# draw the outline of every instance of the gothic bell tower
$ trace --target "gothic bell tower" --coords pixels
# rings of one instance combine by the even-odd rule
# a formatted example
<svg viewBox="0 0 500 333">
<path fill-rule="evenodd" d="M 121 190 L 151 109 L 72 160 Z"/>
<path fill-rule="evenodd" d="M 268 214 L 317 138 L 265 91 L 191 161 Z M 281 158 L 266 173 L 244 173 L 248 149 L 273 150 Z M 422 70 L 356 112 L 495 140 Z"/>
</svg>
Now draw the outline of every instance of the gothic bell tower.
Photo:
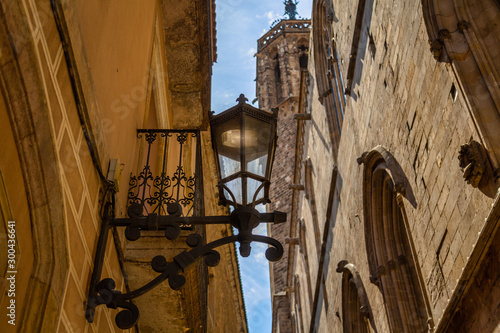
<svg viewBox="0 0 500 333">
<path fill-rule="evenodd" d="M 269 211 L 278 210 L 287 213 L 287 223 L 268 226 L 268 234 L 277 239 L 285 246 L 285 255 L 280 261 L 270 264 L 271 291 L 273 314 L 273 332 L 287 333 L 293 331 L 294 322 L 290 305 L 290 282 L 293 272 L 289 272 L 293 258 L 289 258 L 289 244 L 284 240 L 294 237 L 291 227 L 291 220 L 298 218 L 292 213 L 293 207 L 293 190 L 295 166 L 297 123 L 293 116 L 300 111 L 299 99 L 301 87 L 304 83 L 307 72 L 307 68 L 310 32 L 310 20 L 298 18 L 298 14 L 296 10 L 297 1 L 289 0 L 284 1 L 286 18 L 273 23 L 269 31 L 258 40 L 257 61 L 256 92 L 260 109 L 269 111 L 274 108 L 278 108 L 278 146 L 276 150 L 271 183 Z"/>
</svg>

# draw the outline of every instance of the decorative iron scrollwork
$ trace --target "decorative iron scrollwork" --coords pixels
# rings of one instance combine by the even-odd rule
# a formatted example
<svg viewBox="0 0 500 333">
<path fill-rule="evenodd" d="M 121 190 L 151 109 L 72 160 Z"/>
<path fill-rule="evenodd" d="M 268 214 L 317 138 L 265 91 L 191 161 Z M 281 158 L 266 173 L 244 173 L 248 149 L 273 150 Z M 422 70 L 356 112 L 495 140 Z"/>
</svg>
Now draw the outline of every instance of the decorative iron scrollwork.
<svg viewBox="0 0 500 333">
<path fill-rule="evenodd" d="M 160 274 L 148 283 L 134 291 L 123 293 L 115 289 L 116 284 L 114 280 L 110 278 L 103 279 L 95 285 L 91 285 L 91 293 L 88 300 L 86 316 L 89 321 L 93 320 L 94 308 L 99 305 L 105 305 L 109 308 L 122 308 L 115 318 L 116 325 L 122 329 L 129 329 L 135 325 L 139 317 L 139 309 L 132 303 L 133 299 L 146 293 L 167 279 L 171 289 L 177 290 L 184 286 L 186 279 L 181 273 L 189 266 L 202 257 L 207 265 L 213 267 L 218 265 L 221 258 L 219 253 L 215 249 L 223 245 L 236 242 L 240 242 L 240 251 L 243 256 L 248 256 L 250 252 L 250 245 L 251 241 L 265 243 L 270 246 L 264 254 L 269 261 L 276 261 L 282 258 L 284 251 L 280 242 L 270 237 L 252 234 L 252 230 L 261 222 L 268 221 L 270 216 L 275 223 L 286 221 L 286 217 L 281 213 L 261 214 L 252 209 L 244 208 L 242 212 L 234 211 L 230 216 L 214 217 L 223 223 L 230 223 L 239 230 L 238 235 L 229 236 L 204 244 L 203 239 L 199 234 L 193 233 L 186 238 L 186 244 L 192 249 L 188 251 L 185 250 L 175 256 L 172 261 L 168 261 L 164 256 L 158 255 L 152 259 L 151 266 L 154 271 Z M 109 226 L 127 226 L 125 233 L 127 239 L 134 241 L 140 238 L 140 230 L 165 230 L 165 236 L 169 239 L 177 239 L 180 233 L 180 229 L 176 224 L 176 215 L 171 218 L 167 216 L 160 217 L 154 213 L 147 216 L 133 217 L 129 219 L 115 219 L 104 221 Z M 194 223 L 213 223 L 213 217 L 191 217 L 190 220 Z M 133 216 L 136 206 L 128 210 Z"/>
</svg>

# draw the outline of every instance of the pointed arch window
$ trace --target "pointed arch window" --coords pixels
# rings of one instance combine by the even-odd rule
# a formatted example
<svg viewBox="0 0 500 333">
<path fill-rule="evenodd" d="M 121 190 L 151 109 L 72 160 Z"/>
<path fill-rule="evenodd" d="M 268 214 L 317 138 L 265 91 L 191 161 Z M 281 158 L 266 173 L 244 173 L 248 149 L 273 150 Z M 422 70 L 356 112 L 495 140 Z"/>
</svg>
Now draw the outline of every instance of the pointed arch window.
<svg viewBox="0 0 500 333">
<path fill-rule="evenodd" d="M 308 52 L 309 48 L 308 45 L 308 41 L 304 39 L 300 39 L 297 43 L 297 50 L 299 61 L 299 67 L 302 71 L 307 69 L 308 61 Z"/>
<path fill-rule="evenodd" d="M 311 274 L 311 270 L 308 256 L 308 252 L 306 236 L 306 228 L 304 219 L 301 219 L 299 223 L 299 252 L 301 253 L 304 265 L 304 269 L 306 273 L 307 283 L 307 292 L 308 294 L 309 308 L 313 302 L 312 281 Z"/>
<path fill-rule="evenodd" d="M 279 53 L 277 51 L 276 54 L 273 58 L 274 62 L 274 77 L 275 81 L 276 93 L 277 103 L 281 102 L 283 98 L 282 88 L 282 84 L 281 69 Z"/>
<path fill-rule="evenodd" d="M 340 139 L 344 114 L 345 104 L 346 104 L 343 80 L 341 70 L 339 64 L 332 26 L 334 16 L 331 1 L 327 0 L 321 0 L 316 2 L 313 8 L 313 20 L 315 23 L 313 26 L 314 58 L 316 66 L 316 74 L 319 99 L 326 109 L 331 134 L 333 138 L 333 145 L 337 146 Z"/>
<path fill-rule="evenodd" d="M 427 324 L 432 324 L 431 311 L 413 244 L 403 203 L 404 199 L 406 181 L 403 174 L 392 155 L 382 147 L 378 146 L 363 156 L 359 162 L 364 164 L 363 194 L 365 222 L 365 238 L 370 270 L 370 280 L 380 288 L 384 299 L 384 304 L 390 327 L 392 332 L 422 332 L 427 331 Z"/>
<path fill-rule="evenodd" d="M 304 332 L 304 328 L 302 314 L 302 306 L 300 277 L 298 274 L 295 274 L 294 282 L 295 304 L 295 311 L 297 320 L 296 323 L 296 331 L 299 332 Z"/>
<path fill-rule="evenodd" d="M 318 215 L 314 185 L 313 180 L 313 167 L 311 159 L 307 158 L 305 162 L 305 169 L 304 173 L 305 183 L 305 197 L 308 201 L 312 217 L 312 222 L 314 234 L 315 242 L 316 253 L 318 258 L 320 257 L 322 241 L 321 240 L 321 234 Z"/>
<path fill-rule="evenodd" d="M 337 272 L 342 274 L 342 314 L 343 332 L 348 333 L 366 333 L 370 332 L 368 324 L 371 317 L 371 312 L 366 293 L 359 273 L 357 269 L 353 264 L 349 263 L 345 260 L 343 260 L 338 263 Z"/>
</svg>

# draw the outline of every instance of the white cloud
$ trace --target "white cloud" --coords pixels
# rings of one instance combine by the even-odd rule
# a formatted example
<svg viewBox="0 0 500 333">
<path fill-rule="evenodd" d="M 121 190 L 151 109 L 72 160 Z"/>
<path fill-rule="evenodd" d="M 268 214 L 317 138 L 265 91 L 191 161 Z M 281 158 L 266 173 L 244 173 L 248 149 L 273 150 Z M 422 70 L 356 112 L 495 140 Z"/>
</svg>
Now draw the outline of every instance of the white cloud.
<svg viewBox="0 0 500 333">
<path fill-rule="evenodd" d="M 256 14 L 256 18 L 260 19 L 261 18 L 266 18 L 271 19 L 273 16 L 273 11 L 271 10 L 261 15 Z"/>
<path fill-rule="evenodd" d="M 260 19 L 265 18 L 267 18 L 268 22 L 268 24 L 270 24 L 275 20 L 282 17 L 283 16 L 270 10 L 261 15 L 256 15 L 256 18 Z"/>
</svg>

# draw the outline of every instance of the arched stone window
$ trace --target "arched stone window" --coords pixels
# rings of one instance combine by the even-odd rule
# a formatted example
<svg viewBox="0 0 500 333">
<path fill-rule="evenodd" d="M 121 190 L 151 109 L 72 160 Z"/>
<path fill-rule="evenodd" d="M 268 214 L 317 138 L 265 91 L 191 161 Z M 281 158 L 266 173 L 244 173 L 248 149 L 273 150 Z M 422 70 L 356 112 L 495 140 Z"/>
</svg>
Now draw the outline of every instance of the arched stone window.
<svg viewBox="0 0 500 333">
<path fill-rule="evenodd" d="M 343 333 L 369 333 L 368 322 L 371 316 L 371 312 L 366 293 L 357 268 L 352 264 L 348 263 L 344 260 L 338 263 L 337 272 L 342 274 L 342 313 Z"/>
<path fill-rule="evenodd" d="M 315 242 L 316 253 L 319 259 L 321 248 L 322 243 L 321 238 L 321 234 L 318 215 L 317 211 L 316 198 L 313 180 L 313 167 L 310 157 L 305 162 L 305 169 L 304 173 L 305 183 L 305 196 L 310 206 L 310 210 L 312 217 L 312 222 L 314 234 Z"/>
<path fill-rule="evenodd" d="M 295 311 L 297 320 L 296 323 L 296 328 L 297 332 L 304 332 L 304 328 L 302 314 L 302 306 L 301 291 L 300 276 L 297 274 L 295 274 L 294 281 L 295 304 Z"/>
<path fill-rule="evenodd" d="M 307 282 L 307 286 L 308 290 L 307 289 L 309 305 L 310 307 L 313 302 L 312 282 L 311 275 L 311 271 L 309 262 L 306 235 L 306 228 L 304 219 L 301 219 L 299 223 L 299 252 L 301 253 L 304 265 L 304 269 L 306 273 Z"/>
<path fill-rule="evenodd" d="M 351 48 L 349 55 L 349 63 L 347 69 L 345 93 L 347 95 L 356 96 L 353 90 L 355 84 L 360 86 L 362 68 L 365 61 L 366 46 L 369 36 L 370 36 L 369 29 L 371 22 L 373 4 L 374 0 L 359 0 L 357 6 L 357 10 L 353 32 Z M 371 44 L 370 49 L 373 59 L 375 54 L 375 46 L 372 36 L 370 42 Z"/>
<path fill-rule="evenodd" d="M 314 2 L 312 15 L 314 24 L 313 27 L 313 50 L 316 72 L 317 85 L 320 102 L 323 104 L 327 112 L 327 116 L 334 147 L 338 147 L 338 143 L 340 139 L 345 105 L 345 99 L 343 81 L 338 61 L 337 52 L 332 27 L 334 13 L 331 0 L 319 0 Z"/>
<path fill-rule="evenodd" d="M 432 325 L 431 313 L 413 244 L 403 203 L 406 185 L 407 181 L 392 155 L 381 146 L 377 146 L 371 151 L 363 155 L 359 162 L 364 164 L 363 194 L 365 225 L 365 237 L 370 273 L 370 280 L 379 287 L 383 295 L 385 308 L 391 332 L 422 332 L 427 331 L 427 324 Z"/>
<path fill-rule="evenodd" d="M 279 54 L 276 54 L 274 58 L 273 57 L 274 63 L 274 69 L 276 90 L 276 94 L 278 103 L 282 100 L 283 96 L 282 95 L 282 85 L 281 70 L 280 65 Z"/>
<path fill-rule="evenodd" d="M 468 108 L 477 129 L 483 145 L 485 146 L 494 169 L 497 182 L 500 177 L 500 115 L 500 52 L 500 27 L 499 23 L 500 11 L 500 5 L 498 0 L 474 0 L 468 1 L 460 0 L 456 1 L 448 0 L 422 0 L 422 8 L 432 52 L 436 60 L 450 63 L 461 90 L 466 98 Z"/>
<path fill-rule="evenodd" d="M 299 61 L 299 66 L 301 70 L 305 70 L 307 69 L 308 59 L 308 41 L 304 39 L 301 39 L 297 41 L 297 49 Z"/>
<path fill-rule="evenodd" d="M 282 82 L 281 73 L 282 75 L 280 56 L 278 48 L 274 45 L 270 45 L 264 52 L 257 57 L 258 66 L 262 80 L 258 80 L 258 89 L 265 93 L 262 100 L 262 107 L 269 109 L 278 105 L 282 100 L 282 89 L 281 80 Z"/>
</svg>

